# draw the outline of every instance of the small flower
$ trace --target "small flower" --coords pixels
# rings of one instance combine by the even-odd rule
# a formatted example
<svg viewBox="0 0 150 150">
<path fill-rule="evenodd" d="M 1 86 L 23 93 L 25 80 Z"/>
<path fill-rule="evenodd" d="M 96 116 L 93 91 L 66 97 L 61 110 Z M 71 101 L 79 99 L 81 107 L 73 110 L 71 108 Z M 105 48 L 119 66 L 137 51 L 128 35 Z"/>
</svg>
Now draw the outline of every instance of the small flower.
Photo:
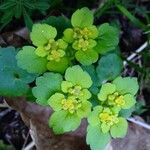
<svg viewBox="0 0 150 150">
<path fill-rule="evenodd" d="M 79 125 L 82 118 L 87 117 L 88 115 L 91 111 L 91 103 L 87 100 L 91 97 L 91 93 L 88 90 L 88 88 L 92 85 L 92 81 L 88 73 L 82 70 L 82 68 L 80 66 L 76 65 L 77 66 L 70 67 L 66 70 L 65 75 L 65 81 L 62 81 L 61 87 L 61 91 L 54 94 L 49 98 L 48 103 L 53 109 L 55 111 L 50 119 L 50 127 L 52 127 L 56 134 L 57 133 L 62 133 L 66 131 L 72 131 L 76 129 Z M 60 120 L 58 113 L 62 115 Z M 60 132 L 59 129 L 62 129 Z M 59 123 L 59 128 L 58 126 Z"/>
<path fill-rule="evenodd" d="M 133 94 L 129 91 L 129 92 L 125 92 L 121 91 L 118 89 L 116 81 L 119 79 L 116 79 L 115 82 L 111 83 L 107 83 L 103 84 L 98 95 L 98 99 L 102 102 L 104 102 L 107 106 L 118 107 L 120 109 L 128 109 L 132 107 L 135 103 L 135 99 Z M 121 80 L 119 80 L 119 82 L 124 80 L 124 78 L 121 78 Z M 126 89 L 122 89 L 124 90 L 126 91 Z"/>
<path fill-rule="evenodd" d="M 33 27 L 31 34 L 31 39 L 33 44 L 37 47 L 35 51 L 35 53 L 37 56 L 42 57 L 48 60 L 47 67 L 48 70 L 56 72 L 60 72 L 63 73 L 68 66 L 68 62 L 69 64 L 66 54 L 66 50 L 68 46 L 67 42 L 66 42 L 62 39 L 55 40 L 55 38 L 57 34 L 57 32 L 55 28 L 49 25 L 45 24 L 35 24 Z"/>
<path fill-rule="evenodd" d="M 118 114 L 114 114 L 111 110 L 112 109 L 106 108 L 105 107 L 102 111 L 101 113 L 100 111 L 99 118 L 101 125 L 102 132 L 105 133 L 109 131 L 111 127 L 112 126 L 117 123 L 118 123 L 119 119 L 118 121 Z"/>
<path fill-rule="evenodd" d="M 88 115 L 91 111 L 91 104 L 90 102 L 86 100 L 87 101 L 82 101 L 73 96 L 67 96 L 61 93 L 56 93 L 50 97 L 48 101 L 48 103 L 53 109 L 55 111 L 50 118 L 50 127 L 52 127 L 56 134 L 57 133 L 63 133 L 69 131 L 73 131 L 80 125 L 81 119 L 88 116 Z M 61 116 L 61 118 L 60 119 L 60 114 Z M 60 131 L 58 130 L 63 129 Z"/>
<path fill-rule="evenodd" d="M 62 108 L 63 110 L 67 110 L 68 112 L 72 114 L 78 110 L 80 107 L 81 109 L 82 103 L 80 101 L 76 100 L 76 98 L 72 96 L 68 97 L 67 99 L 63 98 L 65 99 L 62 99 L 61 104 L 62 104 Z"/>
<path fill-rule="evenodd" d="M 123 118 L 119 116 L 110 108 L 106 107 L 96 106 L 89 116 L 88 119 L 88 121 L 90 125 L 91 126 L 96 127 L 94 126 L 99 126 L 100 130 L 105 134 L 109 132 L 110 131 L 113 137 L 115 136 L 114 131 L 114 129 L 118 137 L 120 136 L 124 136 L 126 134 L 127 128 L 127 121 Z M 118 131 L 116 132 L 117 128 L 120 132 L 121 129 L 121 131 L 118 135 Z"/>
<path fill-rule="evenodd" d="M 81 9 L 76 11 L 72 16 L 71 20 L 73 28 L 69 28 L 64 31 L 64 36 L 63 38 L 64 40 L 72 45 L 73 49 L 77 50 L 76 54 L 75 55 L 76 59 L 81 63 L 87 65 L 91 64 L 97 61 L 98 57 L 98 55 L 94 48 L 97 44 L 96 40 L 95 40 L 98 36 L 98 31 L 97 27 L 93 25 L 93 16 L 92 12 L 88 9 L 87 8 L 83 8 Z M 81 23 L 82 19 L 86 16 L 83 15 L 86 15 L 84 14 L 89 15 L 89 23 L 86 19 L 85 21 Z"/>
<path fill-rule="evenodd" d="M 65 77 L 66 81 L 63 81 L 61 85 L 62 92 L 66 93 L 66 94 L 74 96 L 74 97 L 79 99 L 82 100 L 86 100 L 90 98 L 91 96 L 91 94 L 88 89 L 92 84 L 92 81 L 90 77 L 87 72 L 83 71 L 81 67 L 77 65 L 72 67 L 71 67 L 66 70 Z"/>
<path fill-rule="evenodd" d="M 48 57 L 46 58 L 50 61 L 53 60 L 59 62 L 61 58 L 65 56 L 65 50 L 67 47 L 67 43 L 65 42 L 61 39 L 60 39 L 56 41 L 54 39 L 50 39 L 46 45 L 40 46 L 36 49 L 35 53 L 39 56 L 42 57 Z"/>
</svg>

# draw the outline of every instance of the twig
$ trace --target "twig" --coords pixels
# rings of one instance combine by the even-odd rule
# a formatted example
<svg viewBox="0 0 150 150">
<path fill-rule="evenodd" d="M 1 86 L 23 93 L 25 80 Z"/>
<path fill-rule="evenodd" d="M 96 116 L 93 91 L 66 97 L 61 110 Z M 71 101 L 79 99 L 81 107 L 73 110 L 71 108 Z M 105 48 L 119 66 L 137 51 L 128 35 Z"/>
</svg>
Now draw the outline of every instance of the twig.
<svg viewBox="0 0 150 150">
<path fill-rule="evenodd" d="M 137 53 L 139 53 L 145 49 L 147 47 L 148 43 L 149 42 L 146 42 L 141 46 L 132 54 L 126 59 L 129 61 L 133 59 L 133 58 L 137 56 Z M 125 61 L 123 63 L 125 67 L 127 65 L 127 61 Z"/>
<path fill-rule="evenodd" d="M 136 118 L 131 118 L 131 117 L 127 119 L 129 121 L 143 127 L 150 130 L 150 125 L 149 125 L 145 123 L 135 119 Z"/>
<path fill-rule="evenodd" d="M 35 143 L 33 141 L 30 143 L 23 149 L 21 150 L 31 150 L 35 145 Z"/>
<path fill-rule="evenodd" d="M 23 145 L 22 148 L 23 150 L 26 145 L 30 134 L 29 130 L 28 132 Z"/>
</svg>

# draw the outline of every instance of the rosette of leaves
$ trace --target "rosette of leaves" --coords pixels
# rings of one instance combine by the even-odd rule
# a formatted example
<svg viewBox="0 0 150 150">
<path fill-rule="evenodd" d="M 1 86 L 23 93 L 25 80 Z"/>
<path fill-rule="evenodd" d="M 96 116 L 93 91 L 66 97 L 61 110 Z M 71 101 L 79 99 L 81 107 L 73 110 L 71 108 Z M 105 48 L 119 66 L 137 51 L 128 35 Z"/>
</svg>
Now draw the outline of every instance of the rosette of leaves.
<svg viewBox="0 0 150 150">
<path fill-rule="evenodd" d="M 84 7 L 84 8 L 78 10 L 74 12 L 71 18 L 71 20 L 72 28 L 68 28 L 64 31 L 64 35 L 63 39 L 70 44 L 75 51 L 75 57 L 81 64 L 85 65 L 89 65 L 96 62 L 98 59 L 98 53 L 103 54 L 109 51 L 114 49 L 117 46 L 118 42 L 118 32 L 115 28 L 110 26 L 107 23 L 102 25 L 98 28 L 94 25 L 93 26 L 94 19 L 93 12 L 88 9 L 89 8 Z"/>
<path fill-rule="evenodd" d="M 57 36 L 57 32 L 56 28 L 46 24 L 34 24 L 33 27 L 31 34 L 30 34 L 33 45 L 37 46 L 36 47 L 36 48 L 30 46 L 26 46 L 20 51 L 19 51 L 17 55 L 18 65 L 24 69 L 31 73 L 43 73 L 47 70 L 55 72 L 58 72 L 63 73 L 68 66 L 69 60 L 66 56 L 67 43 L 61 39 L 55 40 L 56 34 Z"/>
<path fill-rule="evenodd" d="M 125 136 L 127 131 L 128 125 L 126 119 L 119 113 L 122 109 L 126 110 L 131 108 L 135 103 L 135 99 L 134 97 L 138 90 L 138 86 L 137 79 L 128 77 L 123 78 L 121 77 L 117 77 L 116 79 L 111 82 L 113 83 L 107 83 L 103 84 L 98 95 L 98 98 L 100 102 L 99 106 L 94 107 L 94 109 L 89 116 L 88 119 L 89 124 L 87 130 L 87 143 L 90 144 L 92 150 L 96 150 L 103 149 L 106 145 L 110 141 L 111 137 L 116 138 L 120 138 Z"/>
<path fill-rule="evenodd" d="M 91 103 L 87 100 L 91 97 L 91 93 L 87 89 L 92 85 L 92 81 L 88 73 L 82 70 L 83 69 L 79 66 L 74 66 L 68 68 L 65 73 L 65 79 L 66 80 L 61 83 L 61 91 L 54 94 L 49 98 L 48 103 L 52 108 L 53 108 L 54 112 L 50 118 L 49 123 L 50 127 L 52 127 L 54 132 L 57 134 L 61 134 L 65 132 L 73 131 L 79 127 L 82 118 L 86 118 L 90 112 L 91 110 Z"/>
</svg>

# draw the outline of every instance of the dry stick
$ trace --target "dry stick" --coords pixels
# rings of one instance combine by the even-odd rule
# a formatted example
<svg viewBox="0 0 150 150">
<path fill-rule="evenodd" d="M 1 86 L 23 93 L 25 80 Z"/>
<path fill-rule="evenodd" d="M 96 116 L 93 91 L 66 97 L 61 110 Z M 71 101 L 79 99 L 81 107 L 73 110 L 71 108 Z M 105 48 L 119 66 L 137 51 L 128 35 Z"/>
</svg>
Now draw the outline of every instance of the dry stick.
<svg viewBox="0 0 150 150">
<path fill-rule="evenodd" d="M 133 58 L 137 56 L 137 53 L 139 53 L 145 49 L 148 45 L 148 42 L 146 42 L 141 46 L 131 55 L 126 59 L 129 61 L 133 59 Z M 127 64 L 127 62 L 125 61 L 123 63 L 125 67 Z"/>
<path fill-rule="evenodd" d="M 147 124 L 143 122 L 139 121 L 134 118 L 131 117 L 127 119 L 129 121 L 143 127 L 150 130 L 150 125 Z"/>
<path fill-rule="evenodd" d="M 137 55 L 137 53 L 139 53 L 145 49 L 148 45 L 148 42 L 146 42 L 136 50 L 135 53 L 134 53 L 127 58 L 128 61 L 130 61 L 136 57 Z M 131 117 L 127 119 L 129 121 L 143 127 L 150 130 L 150 125 L 147 124 L 143 122 L 137 120 Z M 123 63 L 125 67 L 127 64 L 127 62 L 125 61 Z"/>
<path fill-rule="evenodd" d="M 31 150 L 35 145 L 35 143 L 33 141 L 30 143 L 23 149 L 21 150 Z"/>
</svg>

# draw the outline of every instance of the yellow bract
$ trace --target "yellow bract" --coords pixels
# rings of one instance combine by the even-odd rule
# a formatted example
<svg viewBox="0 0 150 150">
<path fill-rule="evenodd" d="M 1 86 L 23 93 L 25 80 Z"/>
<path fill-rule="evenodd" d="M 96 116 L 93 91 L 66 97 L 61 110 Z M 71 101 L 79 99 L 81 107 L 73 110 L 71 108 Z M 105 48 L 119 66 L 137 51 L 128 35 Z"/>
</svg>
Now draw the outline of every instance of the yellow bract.
<svg viewBox="0 0 150 150">
<path fill-rule="evenodd" d="M 54 60 L 58 62 L 59 60 L 60 62 L 61 56 L 62 58 L 65 54 L 66 53 L 62 50 L 52 50 L 48 56 L 48 58 L 47 56 L 48 60 Z"/>
<path fill-rule="evenodd" d="M 78 85 L 77 85 L 73 87 L 68 89 L 68 92 L 74 96 L 76 97 L 81 96 L 83 95 L 82 91 L 82 87 Z"/>
<path fill-rule="evenodd" d="M 82 29 L 79 28 L 75 28 L 74 31 L 73 38 L 76 39 L 87 39 L 85 40 L 89 39 L 90 34 L 91 36 L 91 31 L 87 28 L 86 27 Z"/>
<path fill-rule="evenodd" d="M 89 29 L 85 27 L 85 28 L 82 29 L 78 28 L 74 28 L 73 31 L 73 37 L 75 41 L 73 44 L 73 47 L 78 50 L 82 50 L 84 51 L 88 50 L 90 46 L 90 42 L 92 38 L 91 39 L 92 35 L 92 31 Z M 95 40 L 91 41 L 94 42 L 94 41 Z"/>
<path fill-rule="evenodd" d="M 36 54 L 41 57 L 43 57 L 47 56 L 48 61 L 49 60 L 53 60 L 59 62 L 61 58 L 65 56 L 65 52 L 64 50 L 67 46 L 67 44 L 61 39 L 60 39 L 57 41 L 53 40 L 55 39 L 50 39 L 47 44 L 42 47 L 38 47 L 36 51 Z"/>
<path fill-rule="evenodd" d="M 120 96 L 116 98 L 115 101 L 116 105 L 120 107 L 125 105 L 125 103 L 124 96 Z"/>
<path fill-rule="evenodd" d="M 62 99 L 61 104 L 62 104 L 62 108 L 63 110 L 67 110 L 68 111 L 72 114 L 81 107 L 81 103 L 73 98 L 72 97 L 68 97 L 68 99 Z"/>
<path fill-rule="evenodd" d="M 123 97 L 123 95 L 119 95 L 119 94 L 120 93 L 116 92 L 115 93 L 108 95 L 108 103 L 113 105 L 117 105 L 115 106 L 121 107 L 125 105 L 124 95 Z"/>
<path fill-rule="evenodd" d="M 78 47 L 84 51 L 86 51 L 87 50 L 89 45 L 89 41 L 87 40 L 85 40 L 81 38 L 81 39 L 78 40 Z"/>
<path fill-rule="evenodd" d="M 104 109 L 99 115 L 100 122 L 104 123 L 110 126 L 118 122 L 118 120 L 117 115 L 115 115 L 108 109 L 109 110 Z"/>
</svg>

